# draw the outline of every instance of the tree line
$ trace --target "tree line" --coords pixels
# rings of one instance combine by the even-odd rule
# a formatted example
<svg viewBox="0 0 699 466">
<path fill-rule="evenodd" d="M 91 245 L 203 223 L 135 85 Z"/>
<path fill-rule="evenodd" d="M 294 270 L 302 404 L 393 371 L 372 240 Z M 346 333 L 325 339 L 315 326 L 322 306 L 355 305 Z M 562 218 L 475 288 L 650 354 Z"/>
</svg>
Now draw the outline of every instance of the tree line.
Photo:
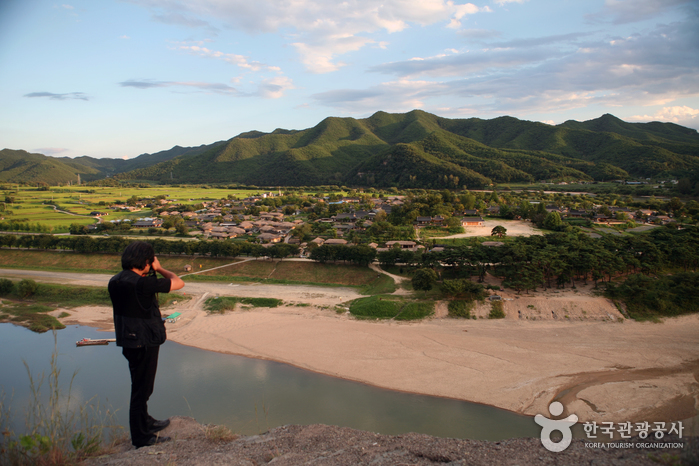
<svg viewBox="0 0 699 466">
<path fill-rule="evenodd" d="M 268 257 L 281 259 L 299 254 L 299 246 L 283 243 L 274 244 L 267 247 L 255 243 L 212 240 L 186 241 L 181 240 L 171 241 L 158 238 L 143 240 L 153 245 L 156 254 L 189 255 L 207 255 L 213 257 L 233 257 L 244 255 L 251 257 Z M 96 238 L 88 236 L 20 235 L 5 234 L 0 236 L 0 247 L 48 250 L 57 250 L 72 251 L 80 253 L 121 253 L 128 244 L 137 240 L 115 236 Z"/>
</svg>

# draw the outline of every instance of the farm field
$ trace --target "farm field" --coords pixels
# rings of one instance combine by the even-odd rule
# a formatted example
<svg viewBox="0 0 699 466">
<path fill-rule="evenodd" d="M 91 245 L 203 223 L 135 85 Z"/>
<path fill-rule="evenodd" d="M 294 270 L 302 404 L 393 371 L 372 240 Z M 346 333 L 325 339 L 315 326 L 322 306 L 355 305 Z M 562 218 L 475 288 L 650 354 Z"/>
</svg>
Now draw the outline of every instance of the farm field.
<svg viewBox="0 0 699 466">
<path fill-rule="evenodd" d="M 124 202 L 133 196 L 141 198 L 166 195 L 169 199 L 191 204 L 234 196 L 238 199 L 269 191 L 261 189 L 228 189 L 218 188 L 155 186 L 144 188 L 97 187 L 93 186 L 51 187 L 49 191 L 40 191 L 33 187 L 21 187 L 5 185 L 2 190 L 3 198 L 8 196 L 15 199 L 12 203 L 6 205 L 6 212 L 0 212 L 0 218 L 5 221 L 28 222 L 33 225 L 38 223 L 46 227 L 47 232 L 59 233 L 68 231 L 70 224 L 75 223 L 86 225 L 97 223 L 97 219 L 88 215 L 94 211 L 106 212 L 101 221 L 107 221 L 128 219 L 132 220 L 152 216 L 153 212 L 149 209 L 132 212 L 115 212 L 107 207 L 118 201 Z M 61 212 L 57 211 L 52 204 L 56 204 Z"/>
</svg>

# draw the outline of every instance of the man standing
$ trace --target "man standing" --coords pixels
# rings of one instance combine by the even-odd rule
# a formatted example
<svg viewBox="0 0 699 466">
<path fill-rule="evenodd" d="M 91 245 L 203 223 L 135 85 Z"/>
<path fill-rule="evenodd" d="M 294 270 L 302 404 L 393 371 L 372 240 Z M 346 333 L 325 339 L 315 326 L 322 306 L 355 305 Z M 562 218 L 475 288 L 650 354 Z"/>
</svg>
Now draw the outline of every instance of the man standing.
<svg viewBox="0 0 699 466">
<path fill-rule="evenodd" d="M 153 391 L 160 345 L 166 340 L 165 326 L 158 306 L 157 293 L 167 293 L 184 287 L 184 282 L 174 273 L 164 269 L 155 256 L 153 247 L 148 243 L 137 240 L 126 247 L 121 258 L 123 271 L 110 279 L 108 289 L 113 306 L 116 340 L 128 362 L 132 381 L 129 414 L 129 421 L 132 443 L 136 448 L 153 445 L 170 440 L 170 438 L 155 435 L 169 425 L 169 420 L 160 421 L 153 418 L 148 414 L 147 402 Z M 164 278 L 158 278 L 156 273 L 160 274 Z"/>
</svg>

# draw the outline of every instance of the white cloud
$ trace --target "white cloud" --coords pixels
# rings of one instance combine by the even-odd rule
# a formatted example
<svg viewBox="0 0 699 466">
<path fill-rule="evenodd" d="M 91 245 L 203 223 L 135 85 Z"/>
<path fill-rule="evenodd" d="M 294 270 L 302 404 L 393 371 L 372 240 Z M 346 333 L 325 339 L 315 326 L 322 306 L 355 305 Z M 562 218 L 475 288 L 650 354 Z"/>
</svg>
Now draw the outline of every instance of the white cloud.
<svg viewBox="0 0 699 466">
<path fill-rule="evenodd" d="M 40 148 L 31 150 L 31 153 L 39 153 L 45 155 L 51 156 L 55 156 L 69 151 L 69 149 L 63 148 L 49 147 L 47 148 Z"/>
<path fill-rule="evenodd" d="M 43 97 L 48 98 L 52 100 L 80 100 L 89 101 L 90 97 L 82 92 L 78 92 L 64 93 L 60 94 L 48 92 L 33 92 L 24 95 L 24 97 L 33 98 L 38 98 Z"/>
<path fill-rule="evenodd" d="M 493 0 L 493 3 L 498 4 L 496 5 L 502 6 L 506 4 L 513 3 L 523 3 L 527 0 Z"/>
<path fill-rule="evenodd" d="M 301 60 L 308 70 L 315 73 L 325 73 L 335 71 L 346 64 L 333 61 L 335 56 L 358 50 L 373 41 L 369 39 L 361 37 L 349 35 L 333 36 L 326 37 L 324 41 L 320 41 L 315 43 L 307 43 L 297 42 L 292 44 L 301 56 Z"/>
<path fill-rule="evenodd" d="M 352 113 L 362 113 L 371 112 L 379 109 L 390 112 L 402 112 L 425 107 L 425 100 L 444 92 L 445 88 L 444 84 L 430 81 L 414 81 L 406 79 L 401 79 L 394 81 L 382 83 L 365 90 L 342 89 L 316 94 L 311 97 L 324 105 L 340 109 Z"/>
<path fill-rule="evenodd" d="M 258 95 L 259 95 L 265 98 L 275 99 L 283 97 L 285 91 L 295 88 L 290 78 L 284 76 L 280 76 L 269 79 L 264 79 L 258 88 Z"/>
<path fill-rule="evenodd" d="M 604 21 L 611 17 L 614 24 L 622 24 L 636 22 L 659 17 L 664 11 L 681 6 L 690 5 L 697 0 L 605 0 L 605 4 L 602 12 L 592 15 L 588 15 L 588 19 L 595 21 Z"/>
<path fill-rule="evenodd" d="M 694 109 L 685 105 L 686 106 L 681 106 L 665 107 L 658 111 L 653 115 L 635 115 L 628 118 L 631 121 L 664 121 L 687 125 L 686 122 L 693 120 L 699 120 L 699 109 Z"/>
<path fill-rule="evenodd" d="M 123 35 L 118 38 L 123 39 L 127 40 L 130 39 L 130 36 L 126 35 Z"/>
<path fill-rule="evenodd" d="M 239 91 L 235 88 L 225 84 L 219 83 L 212 83 L 192 81 L 161 81 L 132 79 L 119 83 L 120 86 L 125 87 L 131 87 L 139 89 L 146 89 L 172 87 L 191 88 L 210 93 L 226 94 L 233 95 L 240 95 Z"/>
<path fill-rule="evenodd" d="M 222 83 L 214 83 L 195 81 L 160 81 L 141 79 L 133 79 L 122 82 L 118 84 L 123 87 L 129 87 L 139 89 L 172 88 L 176 90 L 191 89 L 207 93 L 212 93 L 242 97 L 259 96 L 264 98 L 275 99 L 282 97 L 286 91 L 295 88 L 291 79 L 284 76 L 277 76 L 272 78 L 262 79 L 259 83 L 251 82 L 252 87 L 250 92 Z M 242 78 L 238 77 L 230 79 L 232 83 L 239 84 Z"/>
<path fill-rule="evenodd" d="M 613 46 L 608 39 L 589 40 L 586 35 L 573 33 L 562 36 L 527 39 L 528 47 L 518 48 L 514 39 L 508 48 L 491 48 L 430 57 L 419 57 L 373 67 L 370 71 L 393 75 L 398 79 L 364 89 L 346 89 L 314 95 L 320 104 L 357 113 L 365 113 L 389 107 L 396 111 L 417 106 L 412 104 L 417 100 L 426 108 L 453 108 L 459 111 L 466 109 L 483 114 L 503 114 L 552 113 L 593 106 L 616 109 L 633 106 L 666 106 L 674 102 L 680 108 L 699 96 L 699 51 L 694 44 L 699 43 L 699 32 L 692 21 L 659 26 L 645 33 L 617 39 Z M 693 126 L 699 125 L 699 118 L 674 108 L 674 113 L 664 112 L 665 121 L 694 121 Z M 409 89 L 394 83 L 409 81 L 414 85 Z M 551 41 L 563 45 L 553 47 Z"/>
<path fill-rule="evenodd" d="M 250 71 L 258 71 L 262 70 L 273 71 L 280 71 L 279 67 L 271 67 L 256 61 L 250 61 L 246 56 L 218 51 L 216 51 L 196 45 L 181 45 L 177 48 L 179 50 L 191 53 L 203 57 L 217 59 L 233 64 Z"/>
<path fill-rule="evenodd" d="M 63 4 L 62 7 L 65 9 L 72 10 L 75 8 L 71 5 L 67 4 Z"/>
<path fill-rule="evenodd" d="M 322 73 L 338 70 L 343 64 L 334 61 L 337 56 L 354 51 L 375 42 L 370 35 L 380 31 L 391 33 L 402 31 L 414 24 L 423 26 L 443 22 L 445 26 L 458 27 L 466 16 L 481 12 L 491 11 L 489 7 L 479 7 L 470 3 L 458 4 L 451 0 L 386 0 L 381 3 L 371 0 L 296 0 L 288 2 L 261 0 L 254 2 L 247 0 L 202 0 L 195 2 L 179 2 L 168 0 L 130 0 L 135 4 L 149 8 L 154 19 L 162 22 L 212 30 L 214 23 L 252 33 L 282 32 L 294 37 L 293 44 L 305 65 L 313 72 Z"/>
</svg>

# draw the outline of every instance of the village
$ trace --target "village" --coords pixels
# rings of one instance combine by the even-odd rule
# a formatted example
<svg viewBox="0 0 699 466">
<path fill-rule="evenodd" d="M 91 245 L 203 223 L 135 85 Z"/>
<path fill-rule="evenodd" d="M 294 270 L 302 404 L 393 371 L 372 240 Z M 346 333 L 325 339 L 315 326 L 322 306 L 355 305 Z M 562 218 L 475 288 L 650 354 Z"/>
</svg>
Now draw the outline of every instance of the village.
<svg viewBox="0 0 699 466">
<path fill-rule="evenodd" d="M 393 247 L 415 251 L 423 249 L 427 239 L 432 238 L 432 247 L 439 247 L 434 240 L 464 235 L 486 237 L 497 234 L 486 227 L 496 221 L 502 224 L 514 225 L 513 220 L 528 223 L 530 233 L 543 234 L 542 229 L 556 229 L 546 224 L 546 218 L 552 218 L 556 227 L 571 225 L 580 226 L 591 235 L 597 236 L 594 226 L 606 228 L 605 232 L 665 224 L 675 221 L 673 212 L 642 207 L 596 204 L 589 202 L 548 203 L 544 200 L 498 198 L 497 193 L 479 193 L 447 199 L 435 199 L 434 194 L 418 195 L 380 195 L 359 193 L 355 196 L 332 195 L 326 196 L 296 196 L 270 191 L 240 199 L 223 198 L 216 200 L 179 200 L 163 195 L 153 198 L 130 198 L 127 202 L 115 203 L 107 208 L 115 211 L 150 212 L 149 216 L 135 219 L 105 221 L 102 217 L 109 213 L 96 211 L 90 212 L 99 222 L 82 229 L 83 233 L 110 233 L 129 234 L 146 231 L 151 235 L 173 235 L 195 237 L 205 240 L 229 240 L 248 241 L 266 246 L 281 243 L 299 246 L 302 258 L 313 247 L 322 245 L 365 244 L 380 251 Z M 430 212 L 441 212 L 434 215 L 421 215 Z M 507 232 L 496 233 L 501 237 Z"/>
</svg>

